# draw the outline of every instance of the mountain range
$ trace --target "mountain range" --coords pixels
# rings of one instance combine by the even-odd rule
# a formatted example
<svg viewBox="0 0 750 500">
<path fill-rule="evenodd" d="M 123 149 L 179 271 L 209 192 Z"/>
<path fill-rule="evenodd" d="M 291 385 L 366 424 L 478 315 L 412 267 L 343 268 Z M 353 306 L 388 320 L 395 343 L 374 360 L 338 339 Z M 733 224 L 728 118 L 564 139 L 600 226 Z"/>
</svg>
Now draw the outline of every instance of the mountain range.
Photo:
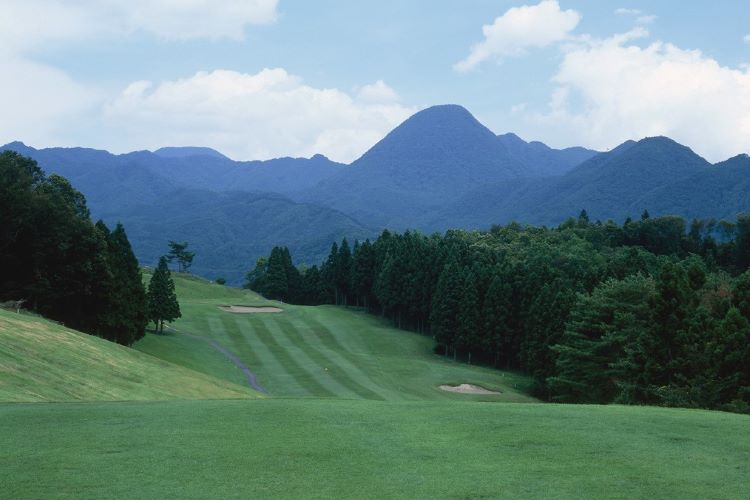
<svg viewBox="0 0 750 500">
<path fill-rule="evenodd" d="M 81 148 L 34 149 L 16 141 L 1 147 L 35 158 L 45 171 L 66 176 L 87 198 L 93 216 L 109 223 L 124 222 L 140 262 L 151 265 L 165 251 L 167 240 L 187 240 L 197 255 L 193 271 L 211 278 L 221 276 L 237 284 L 259 256 L 267 255 L 273 245 L 284 244 L 304 263 L 319 263 L 334 240 L 373 237 L 383 229 L 441 231 L 450 228 L 480 229 L 514 220 L 524 223 L 556 224 L 586 209 L 592 219 L 622 220 L 648 210 L 652 215 L 671 214 L 693 217 L 733 218 L 738 212 L 750 210 L 750 156 L 741 155 L 713 165 L 687 147 L 663 136 L 627 142 L 605 153 L 582 148 L 554 149 L 539 142 L 527 142 L 513 134 L 496 135 L 460 106 L 445 105 L 428 108 L 412 116 L 350 165 L 336 163 L 323 156 L 237 162 L 210 148 L 174 147 L 116 155 L 104 151 Z"/>
</svg>

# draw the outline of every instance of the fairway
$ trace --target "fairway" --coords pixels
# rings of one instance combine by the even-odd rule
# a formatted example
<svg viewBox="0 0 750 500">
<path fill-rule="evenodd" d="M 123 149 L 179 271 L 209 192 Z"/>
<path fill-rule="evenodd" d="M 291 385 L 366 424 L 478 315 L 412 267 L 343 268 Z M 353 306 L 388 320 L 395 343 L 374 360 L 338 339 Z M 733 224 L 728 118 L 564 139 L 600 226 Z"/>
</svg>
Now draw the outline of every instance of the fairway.
<svg viewBox="0 0 750 500">
<path fill-rule="evenodd" d="M 527 378 L 516 374 L 458 363 L 434 354 L 432 338 L 396 329 L 381 319 L 357 310 L 331 306 L 305 307 L 267 301 L 255 293 L 210 284 L 199 279 L 177 275 L 175 281 L 183 315 L 164 336 L 149 334 L 134 347 L 139 350 L 184 366 L 237 383 L 247 383 L 242 371 L 221 356 L 209 341 L 213 341 L 236 356 L 255 374 L 260 385 L 272 396 L 319 397 L 384 400 L 446 400 L 528 402 L 534 400 L 523 393 L 529 383 Z M 460 394 L 443 391 L 438 386 L 446 384 L 457 385 L 464 383 L 475 384 L 500 394 Z M 225 310 L 227 304 L 244 307 L 275 307 L 283 311 L 275 313 L 239 314 Z"/>
<path fill-rule="evenodd" d="M 0 404 L 0 448 L 13 451 L 0 455 L 0 487 L 4 497 L 73 497 L 224 498 L 229 497 L 342 498 L 746 498 L 750 487 L 750 439 L 747 416 L 714 412 L 633 407 L 439 402 L 394 402 L 297 399 L 270 399 L 251 401 L 205 401 L 156 403 Z"/>
</svg>

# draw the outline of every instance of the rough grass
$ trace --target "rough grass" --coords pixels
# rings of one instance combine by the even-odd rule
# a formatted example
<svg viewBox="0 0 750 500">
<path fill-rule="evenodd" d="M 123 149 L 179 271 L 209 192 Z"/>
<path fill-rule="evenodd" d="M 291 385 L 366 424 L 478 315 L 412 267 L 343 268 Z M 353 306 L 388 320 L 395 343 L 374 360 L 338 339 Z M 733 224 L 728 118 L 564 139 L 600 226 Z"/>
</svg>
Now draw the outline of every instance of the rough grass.
<svg viewBox="0 0 750 500">
<path fill-rule="evenodd" d="M 523 393 L 529 383 L 528 378 L 515 374 L 453 362 L 434 354 L 432 338 L 395 329 L 381 319 L 357 310 L 330 306 L 312 307 L 295 306 L 266 300 L 254 293 L 213 284 L 198 279 L 174 275 L 183 317 L 164 335 L 149 335 L 134 347 L 140 350 L 196 370 L 242 384 L 243 376 L 239 370 L 221 359 L 208 343 L 185 337 L 181 332 L 214 340 L 239 357 L 258 377 L 260 384 L 275 396 L 363 398 L 378 400 L 449 400 L 526 402 L 535 401 Z M 470 383 L 501 392 L 497 395 L 473 395 L 450 393 L 440 390 L 440 384 Z M 234 314 L 218 309 L 221 304 L 280 307 L 284 312 L 273 314 Z"/>
<path fill-rule="evenodd" d="M 464 403 L 452 401 L 383 402 L 366 400 L 273 398 L 264 400 L 130 403 L 38 404 L 0 404 L 0 450 L 0 489 L 4 497 L 151 498 L 498 498 L 747 498 L 750 484 L 750 416 L 713 412 L 634 407 L 525 404 Z"/>
<path fill-rule="evenodd" d="M 133 400 L 220 398 L 218 399 L 256 397 L 258 393 L 222 379 L 209 376 L 98 338 L 68 329 L 39 317 L 0 310 L 0 401 Z"/>
</svg>

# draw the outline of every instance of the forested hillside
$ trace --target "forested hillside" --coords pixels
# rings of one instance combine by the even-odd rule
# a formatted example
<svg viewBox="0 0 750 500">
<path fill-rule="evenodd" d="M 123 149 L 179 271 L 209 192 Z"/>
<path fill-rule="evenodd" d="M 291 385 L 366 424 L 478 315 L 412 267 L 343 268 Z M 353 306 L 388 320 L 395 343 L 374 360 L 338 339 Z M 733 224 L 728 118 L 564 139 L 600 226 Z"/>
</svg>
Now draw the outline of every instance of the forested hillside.
<svg viewBox="0 0 750 500">
<path fill-rule="evenodd" d="M 272 298 L 307 304 L 328 303 L 361 307 L 391 319 L 398 326 L 434 336 L 437 351 L 455 359 L 518 369 L 535 377 L 535 394 L 547 400 L 569 402 L 651 404 L 750 411 L 750 216 L 742 215 L 734 222 L 693 221 L 689 227 L 678 217 L 650 218 L 645 212 L 638 222 L 627 221 L 624 225 L 592 223 L 584 211 L 577 219 L 571 219 L 554 229 L 513 224 L 493 227 L 489 232 L 448 231 L 445 235 L 426 236 L 416 232 L 395 234 L 385 231 L 376 241 L 334 244 L 326 261 L 301 273 L 293 267 L 288 250 L 279 246 L 249 273 L 247 286 Z"/>
<path fill-rule="evenodd" d="M 122 224 L 110 231 L 103 222 L 92 223 L 84 196 L 74 189 L 66 179 L 56 174 L 46 176 L 33 160 L 12 152 L 1 152 L 0 157 L 0 265 L 0 300 L 8 307 L 29 309 L 72 328 L 100 336 L 128 346 L 143 336 L 146 324 L 146 300 L 139 267 Z"/>
</svg>

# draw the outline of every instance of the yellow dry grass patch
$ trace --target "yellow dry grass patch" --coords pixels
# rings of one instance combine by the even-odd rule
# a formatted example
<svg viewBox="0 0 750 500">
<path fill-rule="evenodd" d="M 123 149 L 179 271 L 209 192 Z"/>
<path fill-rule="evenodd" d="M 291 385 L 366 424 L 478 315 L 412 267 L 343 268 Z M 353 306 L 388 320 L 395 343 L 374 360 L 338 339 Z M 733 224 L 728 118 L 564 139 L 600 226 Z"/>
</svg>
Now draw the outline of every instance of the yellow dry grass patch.
<svg viewBox="0 0 750 500">
<path fill-rule="evenodd" d="M 72 330 L 38 317 L 4 311 L 0 311 L 0 401 L 128 400 L 209 399 L 229 399 L 258 397 L 257 393 L 247 388 L 194 371 L 110 342 Z"/>
</svg>

